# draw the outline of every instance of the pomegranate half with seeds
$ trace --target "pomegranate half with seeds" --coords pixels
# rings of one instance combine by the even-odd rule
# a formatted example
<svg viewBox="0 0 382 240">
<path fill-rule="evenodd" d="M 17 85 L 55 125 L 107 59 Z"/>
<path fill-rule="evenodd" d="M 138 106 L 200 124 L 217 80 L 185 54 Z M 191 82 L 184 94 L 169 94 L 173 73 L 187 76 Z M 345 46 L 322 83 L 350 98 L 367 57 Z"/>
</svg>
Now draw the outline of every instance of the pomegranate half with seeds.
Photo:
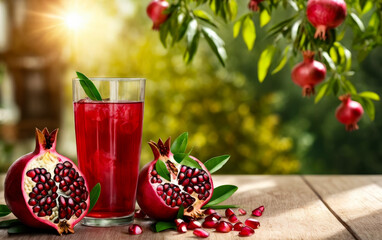
<svg viewBox="0 0 382 240">
<path fill-rule="evenodd" d="M 184 215 L 197 219 L 203 216 L 203 211 L 200 209 L 211 199 L 213 192 L 213 184 L 211 176 L 207 169 L 198 159 L 191 157 L 194 160 L 201 166 L 201 169 L 191 167 L 180 164 L 175 161 L 173 154 L 170 150 L 170 138 L 164 143 L 160 138 L 157 144 L 151 140 L 149 144 L 154 154 L 154 160 L 144 166 L 139 175 L 138 182 L 137 197 L 137 201 L 142 210 L 149 216 L 157 220 L 175 220 L 180 206 L 184 206 Z M 162 161 L 167 168 L 170 174 L 170 182 L 158 174 L 156 167 L 157 161 Z"/>
<path fill-rule="evenodd" d="M 8 171 L 5 181 L 5 199 L 8 206 L 12 212 L 20 221 L 29 226 L 37 228 L 55 228 L 59 234 L 66 233 L 73 233 L 73 227 L 87 214 L 89 206 L 89 196 L 88 187 L 83 175 L 70 159 L 60 155 L 56 151 L 57 129 L 49 133 L 46 128 L 42 131 L 36 129 L 36 146 L 35 151 L 21 157 L 12 164 Z"/>
</svg>

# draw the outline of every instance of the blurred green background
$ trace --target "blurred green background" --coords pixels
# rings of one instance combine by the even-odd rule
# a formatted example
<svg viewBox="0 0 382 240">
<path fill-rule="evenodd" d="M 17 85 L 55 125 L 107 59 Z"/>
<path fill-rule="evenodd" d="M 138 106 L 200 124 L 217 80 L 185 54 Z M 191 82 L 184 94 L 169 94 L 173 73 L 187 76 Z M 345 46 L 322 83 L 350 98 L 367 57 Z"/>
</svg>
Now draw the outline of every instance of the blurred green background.
<svg viewBox="0 0 382 240">
<path fill-rule="evenodd" d="M 48 79 L 60 78 L 60 83 L 52 86 L 60 92 L 58 120 L 50 125 L 60 127 L 58 152 L 76 160 L 73 113 L 72 106 L 71 81 L 77 69 L 89 76 L 141 77 L 148 78 L 146 94 L 141 165 L 152 160 L 152 153 L 146 142 L 170 136 L 174 138 L 183 132 L 189 132 L 189 146 L 193 146 L 193 155 L 204 161 L 214 156 L 227 154 L 232 158 L 219 174 L 293 174 L 297 173 L 348 174 L 382 173 L 382 147 L 381 134 L 382 130 L 381 103 L 377 101 L 375 121 L 371 122 L 365 114 L 359 124 L 360 130 L 346 133 L 344 126 L 337 121 L 334 115 L 335 109 L 341 102 L 329 96 L 316 105 L 313 99 L 301 98 L 301 88 L 294 85 L 290 78 L 290 69 L 298 62 L 291 62 L 278 74 L 270 76 L 261 84 L 257 81 L 257 61 L 262 50 L 267 45 L 266 30 L 256 26 L 258 30 L 255 48 L 249 53 L 241 38 L 233 39 L 231 25 L 220 22 L 218 32 L 225 40 L 229 58 L 225 69 L 221 66 L 206 44 L 202 43 L 192 63 L 187 66 L 182 59 L 184 45 L 179 45 L 167 50 L 161 44 L 157 32 L 151 30 L 151 22 L 146 15 L 145 9 L 149 1 L 118 0 L 110 1 L 96 1 L 84 0 L 77 8 L 86 21 L 78 29 L 70 28 L 70 22 L 43 29 L 39 32 L 37 40 L 24 43 L 25 46 L 36 44 L 40 51 L 30 51 L 25 47 L 20 52 L 44 56 L 48 50 L 57 52 L 60 60 L 51 64 L 59 66 L 58 76 L 51 75 Z M 24 138 L 8 131 L 16 128 L 23 118 L 16 100 L 19 84 L 13 84 L 15 73 L 10 67 L 9 60 L 12 52 L 8 47 L 14 45 L 14 41 L 10 41 L 2 47 L 0 41 L 0 84 L 1 96 L 0 100 L 2 136 L 0 140 L 0 163 L 2 172 L 18 157 L 34 149 L 33 128 L 23 130 Z M 382 50 L 379 46 L 358 66 L 354 60 L 353 68 L 356 73 L 352 80 L 359 90 L 370 89 L 382 95 Z M 57 4 L 56 8 L 47 8 L 36 7 L 34 14 L 43 14 L 43 10 L 59 14 L 74 6 L 58 7 L 66 1 L 45 1 L 47 5 Z M 0 24 L 5 32 L 23 38 L 23 31 L 14 33 L 12 26 L 5 29 L 6 24 Z M 5 13 L 11 14 L 8 1 L 0 1 L 0 12 L 2 4 Z M 272 22 L 279 22 L 278 16 L 272 16 Z M 240 5 L 241 11 L 246 10 L 246 3 Z M 44 111 L 54 111 L 53 106 Z M 38 123 L 43 124 L 46 119 L 41 119 Z M 47 45 L 41 46 L 47 40 Z"/>
</svg>

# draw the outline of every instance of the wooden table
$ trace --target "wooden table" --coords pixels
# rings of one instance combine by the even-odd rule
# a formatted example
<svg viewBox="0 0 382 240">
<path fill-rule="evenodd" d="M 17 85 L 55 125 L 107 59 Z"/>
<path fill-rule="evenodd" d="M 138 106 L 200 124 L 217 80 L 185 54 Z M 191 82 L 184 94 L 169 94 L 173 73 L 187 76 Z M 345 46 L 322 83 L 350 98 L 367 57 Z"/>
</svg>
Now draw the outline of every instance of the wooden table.
<svg viewBox="0 0 382 240">
<path fill-rule="evenodd" d="M 214 176 L 216 185 L 225 184 L 236 184 L 240 189 L 224 204 L 236 204 L 241 206 L 249 212 L 260 205 L 265 205 L 265 213 L 257 219 L 261 222 L 261 226 L 252 237 L 245 239 L 368 239 L 375 240 L 382 239 L 382 175 L 351 176 L 271 176 L 230 175 L 230 176 Z M 79 226 L 75 228 L 76 233 L 62 237 L 50 234 L 30 234 L 8 235 L 6 230 L 0 230 L 0 238 L 27 239 L 104 239 L 195 239 L 191 230 L 184 234 L 179 234 L 173 230 L 160 233 L 153 233 L 148 229 L 149 221 L 136 221 L 144 227 L 144 234 L 137 236 L 131 236 L 127 234 L 127 227 L 97 228 Z M 244 239 L 237 236 L 238 232 L 231 232 L 226 234 L 211 232 L 209 239 Z M 243 221 L 247 218 L 248 214 L 239 218 Z M 4 204 L 2 192 L 0 200 Z"/>
</svg>

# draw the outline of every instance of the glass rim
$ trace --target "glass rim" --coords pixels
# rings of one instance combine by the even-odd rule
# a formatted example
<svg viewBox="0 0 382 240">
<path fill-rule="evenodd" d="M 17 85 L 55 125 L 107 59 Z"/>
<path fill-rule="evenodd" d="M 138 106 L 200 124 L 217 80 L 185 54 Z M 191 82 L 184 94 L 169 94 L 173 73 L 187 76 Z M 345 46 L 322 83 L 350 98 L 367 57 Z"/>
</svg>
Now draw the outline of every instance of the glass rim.
<svg viewBox="0 0 382 240">
<path fill-rule="evenodd" d="M 131 82 L 135 81 L 137 82 L 142 81 L 146 81 L 146 78 L 138 78 L 120 77 L 89 77 L 90 80 L 95 81 L 118 81 Z M 73 82 L 78 81 L 80 81 L 81 80 L 77 77 L 72 79 Z"/>
</svg>

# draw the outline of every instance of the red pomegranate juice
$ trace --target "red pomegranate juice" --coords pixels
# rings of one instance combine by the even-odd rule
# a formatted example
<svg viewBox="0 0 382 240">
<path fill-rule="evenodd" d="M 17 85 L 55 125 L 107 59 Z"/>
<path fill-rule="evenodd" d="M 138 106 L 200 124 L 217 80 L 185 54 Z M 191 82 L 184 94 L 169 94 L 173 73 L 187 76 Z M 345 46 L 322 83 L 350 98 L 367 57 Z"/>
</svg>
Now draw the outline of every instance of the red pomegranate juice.
<svg viewBox="0 0 382 240">
<path fill-rule="evenodd" d="M 142 130 L 143 114 L 144 105 L 143 102 L 95 102 L 82 100 L 74 103 L 75 127 L 77 146 L 78 165 L 86 178 L 90 189 L 95 186 L 98 182 L 101 184 L 101 193 L 97 203 L 90 213 L 86 216 L 97 218 L 107 218 L 128 216 L 134 212 L 135 206 L 137 181 L 138 177 Z"/>
</svg>

